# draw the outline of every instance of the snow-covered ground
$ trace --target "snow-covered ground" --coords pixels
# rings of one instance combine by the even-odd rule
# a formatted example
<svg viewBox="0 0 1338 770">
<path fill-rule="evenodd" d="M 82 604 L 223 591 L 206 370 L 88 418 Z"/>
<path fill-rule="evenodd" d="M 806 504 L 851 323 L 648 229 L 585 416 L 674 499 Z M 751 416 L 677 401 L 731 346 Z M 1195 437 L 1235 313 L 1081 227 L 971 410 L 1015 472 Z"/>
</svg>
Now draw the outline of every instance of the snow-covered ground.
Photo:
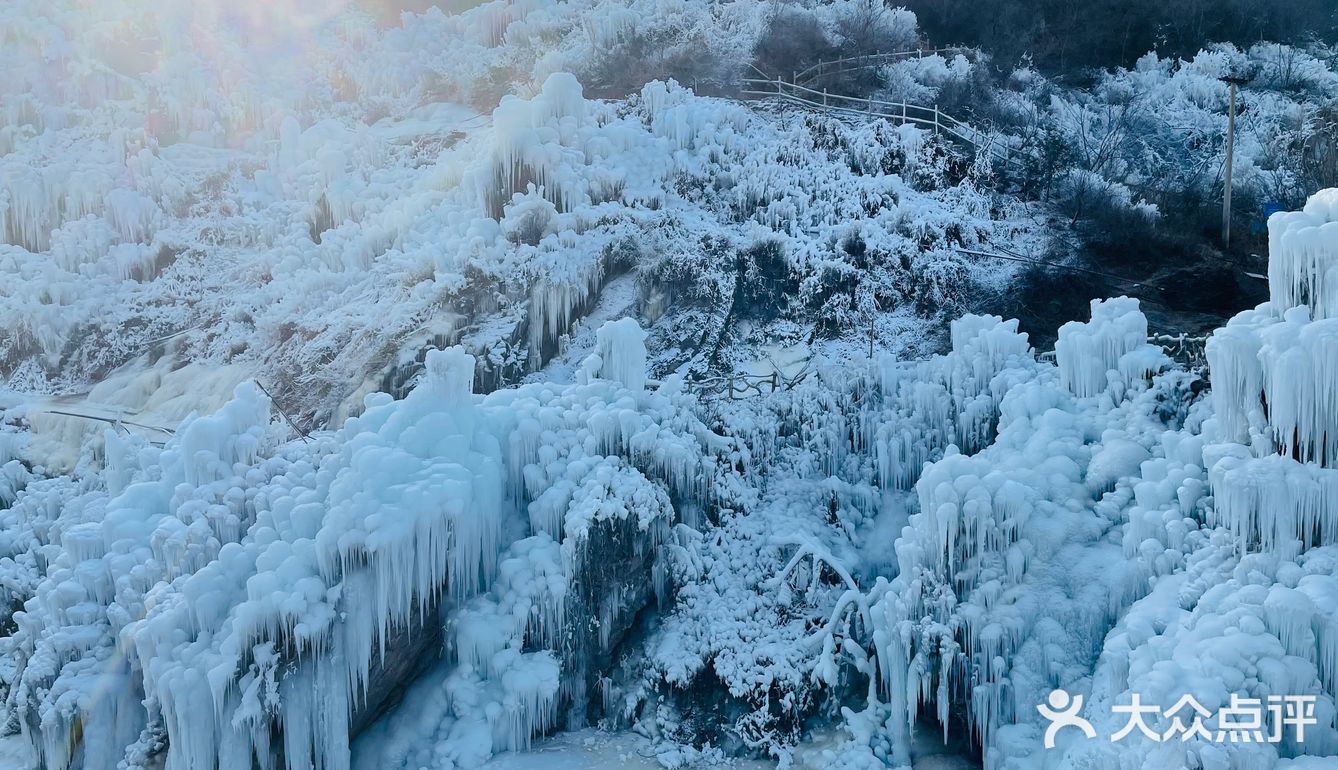
<svg viewBox="0 0 1338 770">
<path fill-rule="evenodd" d="M 0 210 L 5 228 L 0 260 L 10 278 L 0 289 L 0 361 L 10 390 L 35 395 L 79 395 L 103 403 L 100 384 L 147 424 L 184 417 L 171 397 L 189 391 L 196 409 L 216 410 L 241 378 L 256 376 L 307 427 L 351 414 L 369 390 L 401 386 L 426 346 L 463 342 L 486 362 L 479 381 L 493 387 L 536 371 L 560 350 L 569 326 L 599 302 L 606 276 L 630 275 L 604 303 L 633 303 L 651 321 L 657 372 L 707 367 L 729 353 L 741 327 L 764 337 L 779 314 L 800 321 L 791 334 L 832 333 L 880 314 L 898 320 L 878 341 L 886 350 L 931 349 L 934 314 L 911 311 L 913 302 L 945 313 L 982 287 L 999 291 L 1011 270 L 968 262 L 953 249 L 991 241 L 1030 243 L 1039 237 L 1021 209 L 947 173 L 943 150 L 911 130 L 756 112 L 729 100 L 700 98 L 675 83 L 650 82 L 619 102 L 592 102 L 562 65 L 588 62 L 592 19 L 633 23 L 610 5 L 489 4 L 460 18 L 432 12 L 382 32 L 352 12 L 297 26 L 278 23 L 287 7 L 236 19 L 209 2 L 177 15 L 148 12 L 136 2 L 113 2 L 90 8 L 59 3 L 6 17 L 7 127 L 0 142 Z M 740 46 L 767 11 L 749 1 L 709 27 Z M 69 421 L 47 420 L 69 445 Z M 73 462 L 52 452 L 50 466 L 69 470 Z M 748 319 L 745 304 L 776 306 Z M 679 3 L 677 12 L 699 14 L 698 4 Z"/>
<path fill-rule="evenodd" d="M 10 770 L 26 770 L 36 766 L 36 761 L 28 741 L 18 735 L 0 738 L 0 766 Z"/>
<path fill-rule="evenodd" d="M 556 770 L 577 770 L 583 768 L 626 768 L 630 770 L 661 770 L 675 759 L 667 752 L 656 753 L 652 745 L 639 736 L 626 733 L 612 734 L 583 730 L 558 735 L 535 743 L 528 752 L 514 752 L 498 755 L 484 764 L 482 770 L 530 770 L 535 767 L 552 768 Z M 739 770 L 770 770 L 775 763 L 767 762 L 721 758 L 714 762 L 708 760 L 694 766 Z"/>
<path fill-rule="evenodd" d="M 481 766 L 480 770 L 532 770 L 536 767 L 554 770 L 607 770 L 615 767 L 630 770 L 663 770 L 685 759 L 691 759 L 691 766 L 703 770 L 774 770 L 776 763 L 769 760 L 743 759 L 711 755 L 691 755 L 680 748 L 656 751 L 654 744 L 643 737 L 632 733 L 606 733 L 587 729 L 563 733 L 535 742 L 527 752 L 509 752 L 497 755 Z M 921 736 L 911 751 L 916 758 L 912 765 L 913 770 L 970 770 L 980 765 L 930 736 Z M 801 751 L 796 760 L 803 767 L 821 767 L 820 742 Z"/>
</svg>

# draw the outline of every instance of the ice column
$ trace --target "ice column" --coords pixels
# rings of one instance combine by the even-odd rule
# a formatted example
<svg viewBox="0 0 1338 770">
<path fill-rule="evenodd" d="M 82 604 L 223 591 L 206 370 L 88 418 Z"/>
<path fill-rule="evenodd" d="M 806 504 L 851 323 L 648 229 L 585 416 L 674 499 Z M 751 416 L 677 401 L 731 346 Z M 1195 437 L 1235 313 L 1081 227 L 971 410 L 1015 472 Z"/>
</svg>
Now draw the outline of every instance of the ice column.
<svg viewBox="0 0 1338 770">
<path fill-rule="evenodd" d="M 635 319 L 629 317 L 604 324 L 597 332 L 598 350 L 602 365 L 600 376 L 606 379 L 620 382 L 630 389 L 636 391 L 644 390 L 646 379 L 647 353 L 645 345 L 646 334 Z"/>
<path fill-rule="evenodd" d="M 1299 539 L 1305 546 L 1331 543 L 1338 529 L 1338 423 L 1338 188 L 1313 195 L 1302 211 L 1276 214 L 1269 221 L 1270 260 L 1269 269 L 1270 302 L 1239 314 L 1212 336 L 1208 349 L 1220 441 L 1229 442 L 1212 446 L 1205 452 L 1216 501 L 1215 515 L 1253 548 L 1283 547 Z"/>
<path fill-rule="evenodd" d="M 1091 322 L 1068 322 L 1059 329 L 1055 350 L 1062 384 L 1078 397 L 1090 397 L 1105 392 L 1111 383 L 1111 374 L 1118 372 L 1127 382 L 1130 377 L 1147 372 L 1137 372 L 1137 360 L 1124 359 L 1126 355 L 1142 349 L 1147 345 L 1147 321 L 1140 311 L 1138 299 L 1117 297 L 1106 300 L 1091 300 Z"/>
</svg>

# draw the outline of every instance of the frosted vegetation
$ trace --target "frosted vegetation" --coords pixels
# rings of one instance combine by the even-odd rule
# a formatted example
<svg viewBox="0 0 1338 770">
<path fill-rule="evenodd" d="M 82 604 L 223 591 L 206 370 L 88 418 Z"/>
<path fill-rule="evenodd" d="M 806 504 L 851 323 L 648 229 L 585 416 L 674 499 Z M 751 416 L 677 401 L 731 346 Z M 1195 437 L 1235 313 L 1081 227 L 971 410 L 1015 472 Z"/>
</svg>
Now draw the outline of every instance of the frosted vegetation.
<svg viewBox="0 0 1338 770">
<path fill-rule="evenodd" d="M 588 1 L 488 3 L 458 16 L 433 10 L 384 29 L 356 9 L 202 3 L 166 12 L 133 2 L 43 4 L 0 15 L 0 386 L 0 762 L 13 746 L 43 770 L 470 769 L 552 733 L 593 726 L 636 734 L 638 751 L 671 769 L 748 755 L 789 767 L 911 767 L 927 734 L 992 767 L 1308 767 L 1338 755 L 1338 190 L 1305 197 L 1316 169 L 1290 151 L 1334 152 L 1314 135 L 1338 88 L 1323 48 L 1217 46 L 1183 62 L 1148 57 L 1077 92 L 1026 69 L 989 84 L 989 58 L 972 50 L 904 60 L 842 86 L 951 109 L 990 131 L 1019 161 L 1003 168 L 917 128 L 837 118 L 733 99 L 748 68 L 801 67 L 822 56 L 913 48 L 916 17 L 854 0 L 812 3 Z M 996 311 L 1016 300 L 1018 263 L 969 257 L 963 250 L 1037 255 L 1105 216 L 1134 236 L 1157 230 L 1173 191 L 1211 196 L 1224 71 L 1289 62 L 1247 89 L 1236 167 L 1243 201 L 1294 201 L 1268 223 L 1268 301 L 1222 325 L 1207 344 L 1208 369 L 1188 370 L 1150 342 L 1146 305 L 1128 295 L 1092 300 L 1084 317 L 1058 328 L 1052 354 Z M 1109 742 L 1131 693 L 1166 707 L 1190 693 L 1213 713 L 1233 696 L 1314 695 L 1317 719 L 1303 743 Z M 1084 695 L 1101 741 L 1068 730 L 1046 751 L 1037 706 L 1055 686 Z M 734 382 L 766 384 L 733 399 Z"/>
<path fill-rule="evenodd" d="M 425 346 L 461 343 L 482 360 L 478 382 L 489 389 L 537 369 L 559 352 L 561 340 L 611 277 L 631 273 L 652 322 L 673 302 L 675 312 L 651 330 L 657 371 L 702 370 L 739 329 L 739 316 L 801 321 L 783 335 L 794 341 L 882 318 L 888 345 L 926 349 L 925 321 L 958 313 L 969 297 L 999 292 L 1009 273 L 996 263 L 972 264 L 953 247 L 1029 243 L 1035 228 L 1018 205 L 994 197 L 932 139 L 882 124 L 849 126 L 828 118 L 759 113 L 731 101 L 698 97 L 676 82 L 642 81 L 623 101 L 591 101 L 571 73 L 648 24 L 697 25 L 722 38 L 709 44 L 736 73 L 767 13 L 765 4 L 743 3 L 715 11 L 697 3 L 591 8 L 530 3 L 488 5 L 460 18 L 434 12 L 381 34 L 354 18 L 267 42 L 277 63 L 258 72 L 246 64 L 253 50 L 219 31 L 217 41 L 183 18 L 112 3 L 29 24 L 10 22 L 5 34 L 8 123 L 0 140 L 5 284 L 0 357 L 11 389 L 32 393 L 79 393 L 111 378 L 117 385 L 91 393 L 92 400 L 178 421 L 193 407 L 221 406 L 238 380 L 256 374 L 306 427 L 354 413 L 366 391 L 403 388 Z M 132 78 L 103 64 L 98 52 L 116 46 L 157 46 L 164 63 L 138 62 Z M 186 362 L 237 373 L 237 377 L 171 375 Z M 188 31 L 207 38 L 184 50 L 172 50 Z M 168 394 L 195 389 L 189 405 Z"/>
</svg>

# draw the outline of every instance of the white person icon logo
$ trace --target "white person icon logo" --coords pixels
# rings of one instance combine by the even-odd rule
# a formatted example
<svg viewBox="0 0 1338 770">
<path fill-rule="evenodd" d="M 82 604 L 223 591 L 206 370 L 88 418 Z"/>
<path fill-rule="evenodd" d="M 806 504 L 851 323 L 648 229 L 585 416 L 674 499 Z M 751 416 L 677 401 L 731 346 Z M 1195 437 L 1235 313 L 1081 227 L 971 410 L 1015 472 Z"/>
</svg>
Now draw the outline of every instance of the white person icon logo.
<svg viewBox="0 0 1338 770">
<path fill-rule="evenodd" d="M 1065 727 L 1073 727 L 1082 731 L 1087 738 L 1094 738 L 1097 732 L 1087 720 L 1079 715 L 1084 701 L 1083 695 L 1072 695 L 1063 689 L 1055 689 L 1047 696 L 1048 704 L 1038 704 L 1037 711 L 1050 722 L 1044 734 L 1044 746 L 1048 749 L 1055 747 L 1055 736 L 1059 730 Z"/>
</svg>

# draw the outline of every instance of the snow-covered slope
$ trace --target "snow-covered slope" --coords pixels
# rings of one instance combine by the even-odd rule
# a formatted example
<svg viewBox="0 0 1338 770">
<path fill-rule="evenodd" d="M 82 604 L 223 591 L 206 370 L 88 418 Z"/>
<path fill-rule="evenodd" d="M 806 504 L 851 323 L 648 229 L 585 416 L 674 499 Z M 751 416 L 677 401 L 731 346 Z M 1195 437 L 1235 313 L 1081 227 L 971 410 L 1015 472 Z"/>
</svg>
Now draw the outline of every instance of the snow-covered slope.
<svg viewBox="0 0 1338 770">
<path fill-rule="evenodd" d="M 1135 300 L 1093 301 L 1091 321 L 1062 328 L 1054 364 L 1038 361 L 1013 322 L 971 315 L 952 324 L 952 353 L 911 363 L 888 360 L 862 377 L 825 370 L 772 397 L 701 404 L 675 376 L 647 389 L 645 334 L 631 318 L 605 324 L 570 386 L 536 383 L 470 396 L 475 362 L 460 350 L 429 353 L 424 377 L 402 402 L 378 394 L 338 431 L 284 440 L 260 391 L 245 385 L 217 416 L 191 419 L 161 449 L 108 436 L 107 470 L 97 477 L 37 479 L 17 460 L 4 467 L 13 502 L 5 513 L 7 595 L 24 603 L 5 646 L 18 664 L 7 701 L 10 717 L 49 767 L 141 766 L 163 751 L 169 767 L 249 766 L 471 767 L 542 732 L 596 722 L 645 732 L 670 763 L 743 752 L 849 767 L 911 764 L 914 732 L 937 720 L 947 738 L 979 741 L 988 767 L 1257 764 L 1338 751 L 1329 614 L 1336 595 L 1329 495 L 1331 412 L 1308 394 L 1327 394 L 1325 356 L 1285 355 L 1299 345 L 1325 345 L 1326 318 L 1285 298 L 1322 298 L 1333 251 L 1334 193 L 1322 193 L 1299 214 L 1273 218 L 1276 301 L 1236 318 L 1212 340 L 1213 391 L 1150 344 Z M 1315 718 L 1303 739 L 1238 744 L 1215 739 L 1212 716 L 1199 738 L 1124 744 L 1069 733 L 1045 749 L 1037 706 L 1055 686 L 1085 695 L 1089 721 L 1111 735 L 1134 694 L 1162 709 L 1190 694 L 1212 715 L 1232 697 L 1313 696 Z M 823 723 L 847 731 L 817 755 L 803 746 Z"/>
<path fill-rule="evenodd" d="M 571 324 L 591 309 L 610 277 L 632 273 L 658 374 L 728 363 L 731 340 L 782 317 L 795 340 L 876 322 L 888 348 L 928 347 L 925 319 L 951 311 L 975 291 L 1000 292 L 1010 263 L 971 263 L 954 248 L 1034 239 L 1019 207 L 986 192 L 941 146 L 915 130 L 757 112 L 732 101 L 699 97 L 679 84 L 651 81 L 617 102 L 590 101 L 566 66 L 594 67 L 589 49 L 641 25 L 694 23 L 730 41 L 711 49 L 738 74 L 767 9 L 765 3 L 489 4 L 458 18 L 433 12 L 382 32 L 352 12 L 294 26 L 265 15 L 235 17 L 210 2 L 170 15 L 128 3 L 53 4 L 5 16 L 6 115 L 0 150 L 0 263 L 9 279 L 0 290 L 0 375 L 33 415 L 38 436 L 60 435 L 43 449 L 50 468 L 73 468 L 80 427 L 34 396 L 72 395 L 97 407 L 112 406 L 156 427 L 222 405 L 240 380 L 256 376 L 303 427 L 335 425 L 375 389 L 403 392 L 428 346 L 460 343 L 479 358 L 478 384 L 486 390 L 518 380 L 560 353 Z"/>
</svg>

